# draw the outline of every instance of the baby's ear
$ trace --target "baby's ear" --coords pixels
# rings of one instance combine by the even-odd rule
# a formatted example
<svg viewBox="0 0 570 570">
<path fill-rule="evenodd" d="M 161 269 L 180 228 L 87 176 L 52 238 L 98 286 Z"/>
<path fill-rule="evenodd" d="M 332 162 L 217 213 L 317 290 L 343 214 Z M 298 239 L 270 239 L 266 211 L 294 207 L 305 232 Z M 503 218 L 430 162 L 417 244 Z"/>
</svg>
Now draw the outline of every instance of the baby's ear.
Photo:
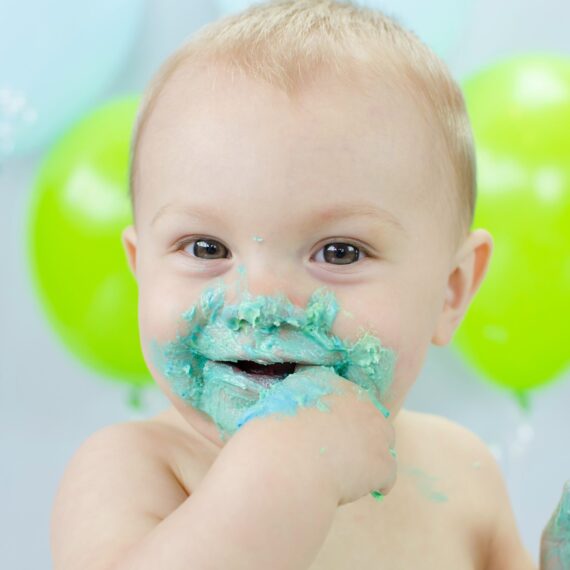
<svg viewBox="0 0 570 570">
<path fill-rule="evenodd" d="M 449 275 L 444 306 L 438 320 L 436 328 L 432 338 L 432 343 L 441 346 L 447 345 L 453 337 L 454 332 L 460 323 L 471 301 L 481 284 L 488 268 L 493 248 L 493 238 L 485 229 L 478 229 L 471 232 L 457 253 L 455 267 Z"/>
<path fill-rule="evenodd" d="M 136 233 L 135 229 L 133 225 L 128 225 L 123 231 L 121 236 L 122 240 L 123 246 L 125 250 L 129 267 L 136 280 L 136 256 L 137 248 L 136 244 L 137 240 Z"/>
</svg>

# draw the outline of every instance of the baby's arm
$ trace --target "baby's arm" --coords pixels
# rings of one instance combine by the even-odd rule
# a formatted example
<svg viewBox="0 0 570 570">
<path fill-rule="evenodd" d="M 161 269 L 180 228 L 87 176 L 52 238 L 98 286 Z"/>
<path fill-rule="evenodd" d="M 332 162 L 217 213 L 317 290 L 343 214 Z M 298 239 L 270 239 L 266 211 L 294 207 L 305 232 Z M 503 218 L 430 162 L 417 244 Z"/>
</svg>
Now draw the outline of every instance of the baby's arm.
<svg viewBox="0 0 570 570">
<path fill-rule="evenodd" d="M 152 433 L 138 430 L 132 424 L 121 424 L 101 430 L 81 447 L 66 472 L 55 504 L 52 522 L 52 547 L 55 570 L 155 570 L 159 568 L 193 570 L 230 568 L 237 570 L 308 568 L 324 542 L 337 507 L 338 498 L 317 467 L 298 464 L 298 455 L 274 447 L 269 430 L 252 438 L 246 436 L 253 423 L 245 425 L 225 446 L 195 492 L 184 500 L 173 496 L 171 478 L 163 464 L 148 458 L 157 456 L 152 450 Z M 168 506 L 157 502 L 157 496 L 164 502 L 179 506 L 167 514 Z M 255 456 L 250 453 L 255 446 Z"/>
<path fill-rule="evenodd" d="M 496 513 L 496 522 L 492 529 L 488 562 L 486 570 L 536 570 L 536 566 L 528 553 L 521 544 L 505 486 L 496 463 L 487 461 L 491 467 L 490 472 L 489 500 L 494 502 Z M 549 523 L 543 532 L 540 545 L 540 570 L 570 570 L 570 480 L 565 486 L 562 498 Z"/>
<path fill-rule="evenodd" d="M 490 530 L 489 552 L 486 570 L 537 570 L 530 554 L 525 548 L 521 541 L 509 498 L 500 470 L 493 459 L 492 463 L 487 460 L 491 474 L 491 484 L 489 488 L 488 500 L 495 510 L 494 524 Z"/>
<path fill-rule="evenodd" d="M 487 518 L 489 522 L 486 534 L 488 538 L 488 546 L 485 570 L 537 570 L 531 556 L 522 543 L 519 533 L 506 486 L 499 466 L 486 445 L 473 438 L 476 449 L 476 455 L 480 460 L 482 467 L 478 473 L 482 480 L 485 503 L 491 508 Z"/>
</svg>

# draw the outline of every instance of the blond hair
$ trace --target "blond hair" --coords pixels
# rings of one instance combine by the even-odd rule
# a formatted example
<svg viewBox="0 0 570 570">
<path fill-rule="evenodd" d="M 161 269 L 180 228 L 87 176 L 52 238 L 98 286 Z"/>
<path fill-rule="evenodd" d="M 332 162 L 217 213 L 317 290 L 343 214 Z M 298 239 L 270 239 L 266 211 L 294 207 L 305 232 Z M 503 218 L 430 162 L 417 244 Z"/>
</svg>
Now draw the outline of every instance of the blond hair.
<svg viewBox="0 0 570 570">
<path fill-rule="evenodd" d="M 373 81 L 386 83 L 389 79 L 388 70 L 394 71 L 400 82 L 423 108 L 431 124 L 441 134 L 447 156 L 440 161 L 451 171 L 452 192 L 446 193 L 455 213 L 454 235 L 457 240 L 468 231 L 473 221 L 476 196 L 476 173 L 473 137 L 463 95 L 444 62 L 411 31 L 405 28 L 393 17 L 381 12 L 338 0 L 274 0 L 251 6 L 241 12 L 210 23 L 199 30 L 163 63 L 145 92 L 138 111 L 131 142 L 129 191 L 134 205 L 135 164 L 137 147 L 144 127 L 168 79 L 182 62 L 220 64 L 282 89 L 291 97 L 298 93 L 320 72 L 332 72 L 345 81 L 354 76 L 355 70 Z"/>
</svg>

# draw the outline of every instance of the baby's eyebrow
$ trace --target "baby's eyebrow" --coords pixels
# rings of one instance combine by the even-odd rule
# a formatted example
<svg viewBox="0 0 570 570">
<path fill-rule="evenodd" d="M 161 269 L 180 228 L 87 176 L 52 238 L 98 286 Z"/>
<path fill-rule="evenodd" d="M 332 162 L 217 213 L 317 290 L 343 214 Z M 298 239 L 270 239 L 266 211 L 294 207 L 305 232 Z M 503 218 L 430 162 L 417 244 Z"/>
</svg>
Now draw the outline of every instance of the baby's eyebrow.
<svg viewBox="0 0 570 570">
<path fill-rule="evenodd" d="M 336 204 L 319 211 L 311 213 L 303 222 L 303 225 L 307 227 L 332 223 L 338 220 L 355 217 L 368 217 L 389 225 L 401 232 L 405 234 L 405 229 L 396 216 L 387 210 L 370 203 L 345 202 Z M 217 213 L 210 207 L 205 208 L 199 205 L 194 205 L 170 203 L 160 208 L 151 221 L 151 227 L 162 216 L 168 211 L 172 210 L 176 213 L 197 219 L 207 220 L 216 223 L 222 223 L 222 215 Z"/>
<path fill-rule="evenodd" d="M 211 207 L 205 208 L 198 205 L 191 205 L 173 203 L 164 204 L 157 212 L 153 218 L 150 225 L 153 226 L 157 221 L 161 217 L 170 210 L 171 210 L 175 213 L 181 214 L 198 219 L 203 219 L 218 223 L 221 222 L 221 217 L 215 214 Z"/>
<path fill-rule="evenodd" d="M 386 223 L 403 232 L 406 231 L 396 216 L 387 210 L 368 203 L 347 202 L 336 204 L 325 209 L 313 215 L 307 220 L 309 224 L 317 223 L 327 223 L 350 217 L 367 217 L 376 219 L 384 223 Z"/>
</svg>

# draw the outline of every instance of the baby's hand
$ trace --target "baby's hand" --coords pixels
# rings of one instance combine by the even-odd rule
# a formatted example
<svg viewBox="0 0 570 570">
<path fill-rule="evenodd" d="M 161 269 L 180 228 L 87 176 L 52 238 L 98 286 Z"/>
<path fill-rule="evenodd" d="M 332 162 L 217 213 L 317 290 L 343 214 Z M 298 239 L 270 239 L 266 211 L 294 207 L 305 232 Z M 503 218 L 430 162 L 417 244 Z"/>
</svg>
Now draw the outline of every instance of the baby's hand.
<svg viewBox="0 0 570 570">
<path fill-rule="evenodd" d="M 386 418 L 381 404 L 375 404 L 368 394 L 357 385 L 335 374 L 331 368 L 320 366 L 299 366 L 296 372 L 274 386 L 241 420 L 242 427 L 233 437 L 248 440 L 248 446 L 256 446 L 249 438 L 271 437 L 274 448 L 279 450 L 280 456 L 295 457 L 301 467 L 320 471 L 324 485 L 329 485 L 341 505 L 355 501 L 372 491 L 380 491 L 384 496 L 393 488 L 396 478 L 396 464 L 394 447 L 395 433 L 392 423 Z"/>
</svg>

